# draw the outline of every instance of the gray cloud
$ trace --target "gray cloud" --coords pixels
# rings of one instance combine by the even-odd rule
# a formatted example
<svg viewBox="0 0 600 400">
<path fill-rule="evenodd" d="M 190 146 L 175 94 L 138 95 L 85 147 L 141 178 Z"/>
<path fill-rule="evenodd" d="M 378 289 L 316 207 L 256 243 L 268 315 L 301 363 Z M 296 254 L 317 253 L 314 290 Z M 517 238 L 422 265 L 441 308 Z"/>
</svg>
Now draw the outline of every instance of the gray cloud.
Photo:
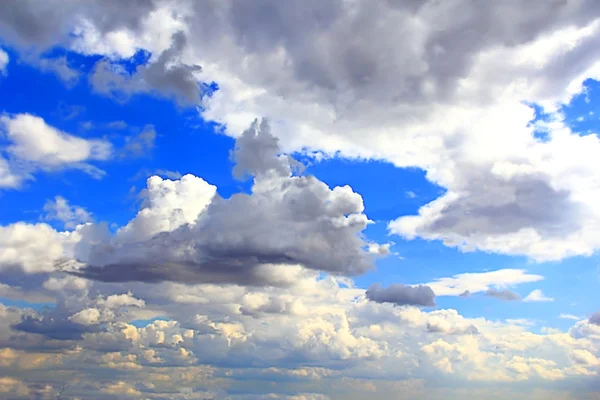
<svg viewBox="0 0 600 400">
<path fill-rule="evenodd" d="M 78 18 L 86 18 L 93 21 L 96 27 L 103 33 L 112 30 L 125 27 L 135 30 L 139 28 L 140 20 L 157 6 L 153 0 L 135 0 L 124 3 L 117 0 L 95 0 L 82 2 L 78 0 L 52 1 L 39 2 L 34 0 L 8 0 L 0 3 L 0 32 L 4 38 L 11 40 L 19 45 L 29 47 L 33 46 L 42 48 L 49 47 L 58 43 L 64 43 L 71 32 Z"/>
<path fill-rule="evenodd" d="M 414 306 L 426 306 L 431 307 L 435 306 L 435 295 L 433 291 L 430 287 L 424 285 L 414 286 L 407 286 L 403 284 L 393 284 L 384 289 L 380 284 L 372 284 L 366 292 L 366 295 L 369 300 L 381 303 L 392 303 L 399 306 L 411 305 Z"/>
<path fill-rule="evenodd" d="M 509 290 L 502 290 L 490 289 L 485 292 L 486 296 L 495 298 L 500 300 L 509 301 L 519 301 L 522 299 L 520 295 L 519 294 Z"/>
<path fill-rule="evenodd" d="M 182 282 L 196 282 L 285 285 L 291 283 L 290 278 L 270 265 L 301 265 L 307 268 L 343 275 L 357 275 L 373 267 L 374 256 L 365 251 L 367 244 L 360 235 L 368 223 L 361 197 L 348 186 L 331 189 L 313 176 L 293 176 L 291 172 L 294 161 L 288 156 L 279 156 L 279 149 L 266 121 L 255 123 L 241 136 L 232 155 L 242 170 L 251 173 L 255 179 L 252 194 L 238 193 L 227 199 L 215 196 L 193 225 L 186 224 L 170 232 L 162 232 L 148 240 L 120 243 L 117 238 L 92 246 L 87 254 L 80 255 L 87 267 L 70 272 L 89 278 L 111 282 L 137 280 L 151 282 L 166 280 Z"/>
<path fill-rule="evenodd" d="M 182 104 L 197 104 L 201 101 L 202 89 L 193 74 L 202 70 L 199 65 L 188 65 L 177 61 L 185 45 L 186 37 L 180 32 L 173 35 L 173 41 L 172 46 L 161 54 L 155 62 L 138 66 L 134 72 L 129 74 L 118 65 L 107 59 L 99 61 L 96 65 L 90 79 L 93 88 L 97 91 L 124 101 L 133 94 L 140 93 L 156 93 L 175 99 Z"/>
<path fill-rule="evenodd" d="M 600 311 L 592 314 L 588 319 L 591 324 L 600 325 Z"/>
</svg>

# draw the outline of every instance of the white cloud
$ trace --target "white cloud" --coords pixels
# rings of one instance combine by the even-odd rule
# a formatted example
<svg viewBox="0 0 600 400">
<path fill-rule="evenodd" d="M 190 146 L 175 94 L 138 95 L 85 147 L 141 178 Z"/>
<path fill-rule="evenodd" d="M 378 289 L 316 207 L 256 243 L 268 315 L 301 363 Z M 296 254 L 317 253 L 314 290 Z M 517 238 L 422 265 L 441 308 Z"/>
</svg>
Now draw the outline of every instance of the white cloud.
<svg viewBox="0 0 600 400">
<path fill-rule="evenodd" d="M 575 315 L 570 314 L 566 314 L 562 313 L 558 316 L 563 319 L 567 319 L 577 321 L 579 321 L 583 319 Z"/>
<path fill-rule="evenodd" d="M 528 302 L 550 302 L 554 301 L 554 299 L 549 297 L 546 297 L 540 289 L 535 289 L 528 295 L 523 299 L 523 301 Z"/>
<path fill-rule="evenodd" d="M 12 143 L 7 149 L 8 153 L 24 161 L 28 161 L 48 169 L 58 168 L 66 165 L 79 163 L 90 160 L 106 160 L 111 156 L 112 147 L 109 142 L 102 140 L 86 140 L 61 131 L 46 124 L 42 118 L 28 114 L 19 114 L 14 116 L 3 116 L 1 120 L 5 127 L 7 136 Z"/>
<path fill-rule="evenodd" d="M 28 224 L 20 222 L 6 226 L 0 226 L 0 269 L 15 267 L 21 268 L 28 273 L 55 271 L 55 262 L 68 254 L 72 254 L 69 247 L 79 240 L 76 233 L 59 233 L 47 224 Z"/>
<path fill-rule="evenodd" d="M 505 288 L 524 283 L 538 282 L 545 278 L 540 275 L 527 273 L 527 271 L 520 269 L 503 269 L 494 271 L 471 273 L 464 273 L 455 275 L 452 277 L 439 278 L 431 282 L 425 284 L 435 292 L 436 296 L 459 296 L 467 292 L 472 294 L 481 292 L 485 292 L 493 288 Z"/>
</svg>

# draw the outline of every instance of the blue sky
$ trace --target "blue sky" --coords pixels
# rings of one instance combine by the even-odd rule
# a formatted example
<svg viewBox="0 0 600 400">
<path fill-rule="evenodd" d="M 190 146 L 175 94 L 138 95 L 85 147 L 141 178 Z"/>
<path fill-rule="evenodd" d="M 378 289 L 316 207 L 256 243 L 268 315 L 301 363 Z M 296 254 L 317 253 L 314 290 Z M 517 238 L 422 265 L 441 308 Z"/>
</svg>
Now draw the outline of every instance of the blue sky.
<svg viewBox="0 0 600 400">
<path fill-rule="evenodd" d="M 593 57 L 584 57 L 598 22 L 581 9 L 551 17 L 523 17 L 535 36 L 524 34 L 517 23 L 492 15 L 490 26 L 512 25 L 497 32 L 478 24 L 480 9 L 465 17 L 459 6 L 394 7 L 379 1 L 370 13 L 363 5 L 353 11 L 328 0 L 316 11 L 304 3 L 295 8 L 280 4 L 248 9 L 236 4 L 198 11 L 192 2 L 165 1 L 124 7 L 68 2 L 73 20 L 42 6 L 10 4 L 30 25 L 0 16 L 0 398 L 32 398 L 43 384 L 52 397 L 67 380 L 71 398 L 325 399 L 377 397 L 391 400 L 399 389 L 412 398 L 490 398 L 491 394 L 513 398 L 524 388 L 534 398 L 557 399 L 594 398 L 594 379 L 600 371 L 599 258 L 600 191 L 599 84 Z M 90 386 L 48 371 L 68 359 Z M 461 23 L 478 32 L 472 43 L 459 34 Z M 406 26 L 407 40 L 399 41 L 394 26 Z M 434 30 L 437 12 L 449 20 Z M 203 378 L 191 382 L 180 371 Z M 558 37 L 571 38 L 569 49 Z M 546 388 L 558 386 L 557 398 Z M 438 54 L 454 55 L 441 62 Z"/>
<path fill-rule="evenodd" d="M 216 130 L 214 124 L 204 121 L 193 107 L 180 107 L 169 100 L 143 94 L 134 96 L 123 104 L 92 92 L 84 79 L 73 86 L 67 86 L 57 77 L 24 64 L 18 60 L 7 67 L 8 77 L 0 81 L 0 90 L 17 96 L 4 96 L 0 105 L 5 113 L 30 113 L 38 116 L 59 129 L 86 137 L 110 137 L 116 142 L 122 141 L 124 136 L 141 131 L 145 125 L 152 124 L 159 133 L 151 152 L 142 157 L 102 165 L 108 175 L 96 181 L 80 171 L 63 171 L 36 175 L 35 182 L 29 182 L 23 190 L 7 190 L 2 193 L 4 207 L 0 212 L 0 220 L 4 225 L 20 221 L 38 223 L 44 214 L 43 207 L 46 201 L 58 196 L 66 197 L 72 204 L 85 205 L 97 221 L 122 225 L 134 216 L 139 205 L 139 193 L 145 185 L 145 179 L 158 171 L 197 175 L 217 186 L 221 195 L 227 197 L 236 192 L 248 190 L 248 183 L 235 180 L 231 173 L 232 163 L 229 156 L 235 141 Z M 379 242 L 393 241 L 392 251 L 399 254 L 379 261 L 375 270 L 357 278 L 356 283 L 365 288 L 374 282 L 419 284 L 465 272 L 482 272 L 507 268 L 522 269 L 545 276 L 544 281 L 518 286 L 523 295 L 539 288 L 557 298 L 552 304 L 529 304 L 516 308 L 513 304 L 490 298 L 479 301 L 444 297 L 439 299 L 439 306 L 456 308 L 466 315 L 475 316 L 491 312 L 497 318 L 529 318 L 544 321 L 546 325 L 563 329 L 570 323 L 558 317 L 562 313 L 584 315 L 591 312 L 589 300 L 595 293 L 599 277 L 597 257 L 575 258 L 562 261 L 559 268 L 556 263 L 543 264 L 533 263 L 523 257 L 509 257 L 480 253 L 465 253 L 446 247 L 439 243 L 420 240 L 410 241 L 388 235 L 387 224 L 398 216 L 415 214 L 421 206 L 435 199 L 444 189 L 428 181 L 420 169 L 399 169 L 386 162 L 334 159 L 321 161 L 308 159 L 306 173 L 314 175 L 331 187 L 349 185 L 363 197 L 367 214 L 374 222 L 364 233 L 369 239 Z M 594 84 L 590 84 L 585 96 L 577 96 L 565 110 L 566 118 L 574 129 L 584 134 L 595 126 L 593 113 Z M 67 53 L 69 62 L 86 72 L 98 57 L 83 57 Z M 110 124 L 117 121 L 126 122 L 127 128 L 110 128 Z M 49 221 L 57 230 L 62 228 L 60 221 Z M 561 290 L 566 284 L 579 290 Z M 186 147 L 179 146 L 184 140 Z"/>
</svg>

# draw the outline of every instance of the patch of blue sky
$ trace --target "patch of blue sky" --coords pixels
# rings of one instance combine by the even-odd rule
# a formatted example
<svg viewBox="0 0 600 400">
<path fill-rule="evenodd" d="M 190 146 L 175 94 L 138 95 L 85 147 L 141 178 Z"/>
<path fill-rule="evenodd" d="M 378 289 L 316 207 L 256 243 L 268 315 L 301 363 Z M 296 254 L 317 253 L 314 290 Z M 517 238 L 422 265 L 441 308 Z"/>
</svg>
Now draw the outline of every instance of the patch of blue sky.
<svg viewBox="0 0 600 400">
<path fill-rule="evenodd" d="M 57 306 L 53 303 L 43 302 L 33 302 L 17 299 L 12 299 L 4 297 L 0 297 L 0 304 L 1 304 L 7 307 L 12 307 L 25 309 L 27 308 L 39 311 L 47 309 L 51 309 Z"/>
</svg>

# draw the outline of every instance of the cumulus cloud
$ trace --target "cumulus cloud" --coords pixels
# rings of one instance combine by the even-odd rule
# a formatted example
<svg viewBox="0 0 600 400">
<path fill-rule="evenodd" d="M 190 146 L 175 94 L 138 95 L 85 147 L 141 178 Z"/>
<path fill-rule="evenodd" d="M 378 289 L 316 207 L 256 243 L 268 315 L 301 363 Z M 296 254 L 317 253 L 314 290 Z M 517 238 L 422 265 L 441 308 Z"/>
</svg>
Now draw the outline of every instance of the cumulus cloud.
<svg viewBox="0 0 600 400">
<path fill-rule="evenodd" d="M 423 285 L 415 286 L 408 286 L 401 284 L 393 284 L 384 289 L 380 284 L 374 284 L 367 289 L 366 293 L 367 299 L 380 303 L 392 303 L 399 306 L 404 306 L 408 305 L 417 306 L 435 306 L 435 295 L 431 288 Z"/>
<path fill-rule="evenodd" d="M 435 292 L 436 296 L 460 296 L 467 297 L 472 294 L 489 291 L 492 287 L 502 287 L 541 281 L 545 278 L 538 274 L 532 274 L 522 269 L 500 269 L 500 270 L 481 272 L 474 272 L 457 274 L 451 277 L 438 278 L 432 282 L 426 284 Z"/>
<path fill-rule="evenodd" d="M 424 168 L 428 179 L 448 190 L 443 195 L 420 209 L 417 215 L 403 216 L 390 224 L 390 232 L 409 239 L 420 237 L 463 249 L 525 255 L 539 261 L 592 254 L 600 245 L 595 227 L 598 221 L 597 190 L 584 183 L 596 180 L 595 159 L 600 143 L 596 135 L 580 136 L 568 129 L 557 113 L 550 124 L 529 124 L 536 114 L 530 104 L 538 104 L 551 114 L 582 90 L 584 79 L 599 77 L 595 57 L 598 25 L 594 1 L 560 2 L 552 14 L 536 3 L 523 12 L 521 1 L 481 8 L 473 1 L 451 3 L 329 0 L 292 6 L 269 0 L 254 8 L 235 1 L 211 1 L 201 6 L 193 2 L 137 2 L 118 8 L 111 2 L 62 2 L 69 12 L 57 13 L 51 5 L 35 6 L 27 2 L 7 8 L 0 23 L 0 32 L 17 45 L 49 46 L 59 42 L 80 53 L 106 56 L 97 67 L 98 88 L 106 88 L 116 81 L 125 91 L 154 90 L 201 104 L 204 118 L 223 124 L 225 132 L 236 137 L 258 116 L 273 116 L 283 128 L 278 134 L 284 151 L 312 150 L 345 156 L 383 159 L 401 167 Z M 131 57 L 142 48 L 150 52 L 150 60 L 131 77 L 119 70 L 113 60 Z M 220 90 L 199 101 L 199 83 L 217 82 Z M 536 137 L 533 131 L 542 128 L 548 132 L 544 141 Z"/>
<path fill-rule="evenodd" d="M 594 253 L 598 248 L 598 136 L 580 136 L 567 127 L 557 109 L 582 90 L 583 80 L 598 77 L 598 4 L 590 0 L 525 5 L 517 0 L 480 6 L 477 2 L 309 1 L 293 3 L 265 0 L 254 4 L 232 1 L 66 1 L 0 1 L 0 36 L 15 47 L 51 48 L 58 44 L 80 53 L 102 55 L 91 80 L 97 91 L 125 99 L 135 93 L 160 93 L 186 103 L 199 103 L 203 118 L 222 124 L 224 133 L 238 138 L 235 176 L 253 176 L 252 192 L 221 199 L 214 186 L 191 174 L 171 180 L 151 177 L 139 215 L 114 234 L 99 224 L 86 224 L 62 233 L 44 224 L 17 223 L 0 228 L 0 272 L 22 269 L 32 283 L 60 297 L 58 311 L 34 313 L 0 306 L 0 345 L 60 353 L 64 367 L 53 369 L 52 380 L 39 378 L 48 356 L 36 358 L 35 373 L 28 373 L 3 349 L 0 363 L 10 363 L 14 377 L 0 378 L 0 391 L 16 398 L 58 397 L 55 382 L 72 382 L 74 397 L 125 396 L 154 398 L 367 398 L 375 393 L 380 398 L 471 398 L 580 398 L 588 395 L 581 382 L 597 374 L 600 328 L 595 314 L 564 332 L 548 330 L 541 334 L 527 331 L 522 323 L 463 317 L 449 309 L 428 313 L 406 304 L 433 302 L 434 297 L 506 291 L 507 287 L 544 279 L 520 269 L 456 275 L 419 286 L 373 286 L 367 293 L 329 277 L 319 279 L 317 270 L 342 275 L 364 272 L 373 264 L 370 244 L 359 237 L 368 222 L 360 196 L 347 187 L 331 189 L 315 178 L 301 175 L 289 155 L 296 150 L 384 160 L 398 166 L 424 169 L 427 179 L 447 190 L 438 199 L 388 225 L 393 235 L 439 241 L 465 251 L 477 250 L 530 257 L 541 262 Z M 89 163 L 106 159 L 99 146 L 74 140 L 72 135 L 45 128 L 19 139 L 0 158 L 0 186 L 13 187 L 27 177 L 12 160 L 17 158 L 44 170 L 74 167 L 97 173 Z M 171 316 L 138 328 L 122 310 L 142 307 L 150 312 Z M 559 390 L 510 391 L 507 384 L 526 381 L 541 388 L 554 380 L 578 389 L 575 394 Z M 143 49 L 149 52 L 150 59 L 131 74 L 118 67 L 120 61 Z M 65 258 L 78 276 L 54 275 L 54 266 Z M 536 117 L 532 104 L 551 114 L 547 122 L 529 123 Z M 267 125 L 251 121 L 264 115 L 272 116 L 278 127 L 271 133 Z M 220 90 L 201 99 L 203 83 L 216 82 Z M 270 394 L 245 393 L 262 382 L 268 382 Z M 536 290 L 529 295 L 538 300 L 547 298 Z M 424 387 L 434 378 L 441 388 Z M 543 129 L 543 141 L 534 133 Z M 136 295 L 124 295 L 132 286 Z"/>
<path fill-rule="evenodd" d="M 156 132 L 153 126 L 148 125 L 138 134 L 133 136 L 127 137 L 122 152 L 122 157 L 140 157 L 149 155 L 155 146 Z M 109 124 L 114 127 L 114 123 Z"/>
<path fill-rule="evenodd" d="M 47 224 L 35 224 L 35 225 L 19 222 L 17 223 L 0 227 L 0 270 L 7 268 L 19 268 L 28 273 L 45 272 L 49 272 L 55 270 L 55 261 L 69 254 L 68 247 L 78 241 L 77 234 L 59 233 Z"/>
<path fill-rule="evenodd" d="M 236 165 L 236 175 L 247 173 L 255 178 L 251 194 L 238 193 L 225 200 L 216 194 L 216 188 L 200 178 L 188 175 L 176 181 L 164 180 L 156 176 L 149 178 L 146 204 L 135 218 L 108 240 L 91 245 L 76 255 L 77 261 L 85 264 L 70 272 L 97 280 L 122 281 L 140 280 L 149 282 L 167 280 L 186 282 L 235 282 L 249 284 L 289 284 L 299 270 L 297 266 L 343 275 L 356 275 L 373 267 L 374 256 L 366 251 L 367 243 L 359 236 L 369 222 L 365 214 L 362 198 L 348 186 L 332 188 L 312 176 L 293 175 L 297 163 L 290 156 L 281 154 L 267 121 L 253 123 L 237 143 L 233 155 Z M 82 230 L 83 242 L 90 242 Z"/>
<path fill-rule="evenodd" d="M 600 325 L 600 312 L 595 312 L 588 319 L 590 323 L 596 325 Z"/>
</svg>

